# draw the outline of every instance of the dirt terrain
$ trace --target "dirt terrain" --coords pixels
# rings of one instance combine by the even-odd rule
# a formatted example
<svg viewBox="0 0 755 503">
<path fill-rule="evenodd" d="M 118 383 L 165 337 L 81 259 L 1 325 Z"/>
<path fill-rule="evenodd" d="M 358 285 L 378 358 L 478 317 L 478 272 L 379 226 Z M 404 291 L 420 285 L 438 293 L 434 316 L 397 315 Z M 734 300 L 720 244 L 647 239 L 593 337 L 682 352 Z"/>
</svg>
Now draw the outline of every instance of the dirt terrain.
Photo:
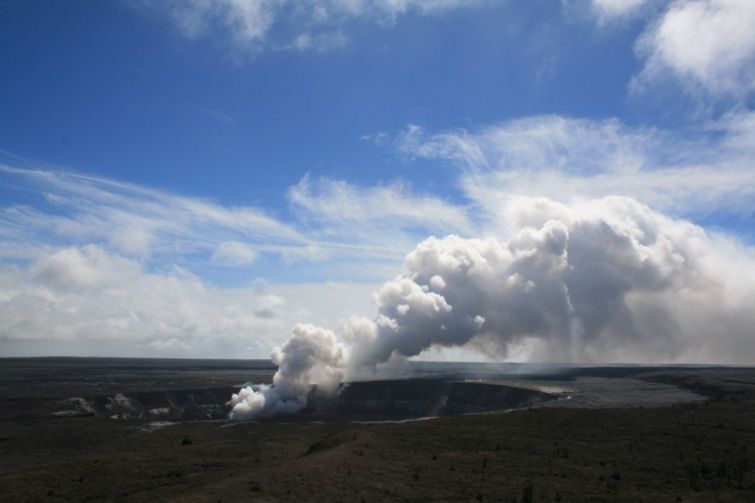
<svg viewBox="0 0 755 503">
<path fill-rule="evenodd" d="M 483 501 L 525 502 L 530 501 L 755 501 L 755 368 L 695 368 L 609 370 L 602 377 L 635 377 L 661 383 L 670 383 L 709 395 L 709 400 L 654 407 L 593 408 L 571 407 L 539 407 L 511 412 L 453 416 L 405 422 L 262 422 L 188 421 L 169 423 L 138 419 L 117 419 L 71 406 L 71 399 L 113 393 L 233 388 L 247 380 L 268 381 L 273 369 L 268 362 L 139 361 L 0 360 L 0 501 Z"/>
</svg>

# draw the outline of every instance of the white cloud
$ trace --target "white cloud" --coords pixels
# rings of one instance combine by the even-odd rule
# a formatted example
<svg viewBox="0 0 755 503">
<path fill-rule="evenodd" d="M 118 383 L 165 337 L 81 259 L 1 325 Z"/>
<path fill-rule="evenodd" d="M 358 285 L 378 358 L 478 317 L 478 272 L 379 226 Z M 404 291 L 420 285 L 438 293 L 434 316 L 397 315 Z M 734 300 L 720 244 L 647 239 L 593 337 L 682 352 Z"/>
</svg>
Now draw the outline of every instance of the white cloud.
<svg viewBox="0 0 755 503">
<path fill-rule="evenodd" d="M 97 245 L 63 248 L 25 268 L 6 268 L 2 273 L 0 312 L 0 336 L 5 354 L 13 354 L 17 348 L 50 347 L 42 354 L 57 350 L 67 354 L 88 354 L 90 345 L 112 343 L 119 353 L 137 355 L 156 350 L 176 356 L 185 354 L 190 347 L 196 355 L 204 354 L 217 356 L 234 352 L 251 337 L 263 342 L 273 336 L 276 330 L 287 331 L 279 318 L 260 318 L 254 315 L 255 305 L 264 301 L 265 292 L 224 292 L 203 283 L 200 279 L 184 270 L 176 268 L 165 273 L 148 273 L 135 260 L 109 253 Z"/>
<path fill-rule="evenodd" d="M 755 152 L 755 114 L 747 112 L 732 114 L 687 135 L 680 135 L 659 129 L 629 127 L 616 120 L 597 121 L 550 116 L 531 117 L 484 128 L 476 132 L 452 131 L 428 134 L 416 127 L 410 127 L 394 139 L 394 145 L 405 156 L 444 160 L 460 167 L 460 185 L 469 199 L 487 211 L 491 222 L 495 222 L 510 198 L 518 195 L 543 196 L 567 202 L 575 199 L 605 195 L 625 195 L 677 215 L 693 217 L 715 212 L 732 215 L 752 215 L 755 210 L 755 186 L 753 182 L 751 160 Z"/>
<path fill-rule="evenodd" d="M 148 256 L 152 247 L 153 241 L 153 236 L 150 230 L 145 226 L 134 225 L 132 226 L 125 226 L 113 233 L 111 237 L 111 243 L 117 248 L 129 255 L 143 257 Z"/>
<path fill-rule="evenodd" d="M 645 67 L 632 83 L 636 90 L 670 79 L 680 83 L 688 92 L 715 98 L 742 99 L 755 89 L 755 3 L 750 0 L 687 0 L 674 2 L 658 19 L 653 22 L 639 40 L 637 47 L 638 52 L 645 60 Z"/>
<path fill-rule="evenodd" d="M 273 347 L 282 343 L 296 322 L 303 320 L 336 326 L 354 311 L 366 309 L 374 284 L 328 284 L 254 285 L 242 288 L 220 288 L 209 284 L 185 270 L 176 267 L 163 272 L 147 272 L 139 262 L 107 251 L 97 245 L 60 249 L 26 266 L 6 264 L 0 267 L 0 355 L 88 355 L 230 357 L 268 357 Z"/>
<path fill-rule="evenodd" d="M 445 234 L 444 225 L 457 230 L 468 222 L 464 211 L 431 196 L 416 195 L 400 184 L 384 187 L 360 188 L 334 180 L 298 184 L 291 192 L 297 218 L 286 224 L 253 207 L 230 208 L 215 203 L 75 173 L 18 169 L 4 166 L 1 174 L 25 194 L 43 198 L 39 203 L 28 197 L 25 205 L 11 203 L 0 210 L 0 352 L 5 355 L 20 354 L 215 356 L 266 357 L 275 344 L 280 344 L 297 321 L 337 326 L 352 313 L 366 311 L 375 284 L 303 283 L 329 277 L 386 278 L 399 271 L 402 254 L 432 230 Z M 255 267 L 262 253 L 271 266 L 259 273 L 273 276 L 282 271 L 292 271 L 294 283 L 240 288 L 216 287 L 175 263 Z M 342 213 L 329 211 L 325 199 L 332 197 Z M 306 266 L 308 260 L 319 260 L 317 267 Z"/>
<path fill-rule="evenodd" d="M 660 0 L 653 2 L 645 0 L 589 0 L 588 11 L 599 26 L 642 18 L 646 25 L 635 46 L 636 52 L 643 64 L 641 71 L 632 78 L 629 90 L 638 95 L 669 85 L 680 88 L 695 101 L 697 111 L 710 111 L 717 103 L 744 103 L 755 89 L 755 32 L 752 28 L 755 23 L 755 3 L 749 0 Z M 574 5 L 584 8 L 585 2 L 564 2 L 566 8 Z"/>
<path fill-rule="evenodd" d="M 376 141 L 393 144 L 408 158 L 421 157 L 450 163 L 459 168 L 459 185 L 469 203 L 456 205 L 430 194 L 418 193 L 401 182 L 364 188 L 339 180 L 304 178 L 288 192 L 293 217 L 285 222 L 258 208 L 236 208 L 100 178 L 62 172 L 22 170 L 3 166 L 0 173 L 24 192 L 27 205 L 9 204 L 0 210 L 0 347 L 2 354 L 98 354 L 198 356 L 264 356 L 289 333 L 296 321 L 337 328 L 353 313 L 366 312 L 372 285 L 322 283 L 220 288 L 173 264 L 185 262 L 198 266 L 214 262 L 255 267 L 264 260 L 264 274 L 284 271 L 320 282 L 334 274 L 381 279 L 395 277 L 401 257 L 429 234 L 444 235 L 457 231 L 463 237 L 443 241 L 457 252 L 442 255 L 457 262 L 484 245 L 488 237 L 500 241 L 525 227 L 544 228 L 543 213 L 565 224 L 572 236 L 583 231 L 572 227 L 575 217 L 588 218 L 584 201 L 603 196 L 630 196 L 676 218 L 718 213 L 730 217 L 751 218 L 755 211 L 752 160 L 755 155 L 755 113 L 734 112 L 682 135 L 658 129 L 630 127 L 616 120 L 593 121 L 552 116 L 530 117 L 471 131 L 459 130 L 429 133 L 414 125 L 399 135 L 375 135 Z M 705 278 L 716 284 L 715 272 L 721 272 L 717 299 L 736 310 L 751 291 L 732 279 L 751 269 L 752 251 L 717 236 L 686 240 L 678 236 L 682 228 L 697 236 L 702 231 L 684 222 L 665 227 L 669 217 L 652 211 L 654 225 L 684 245 L 684 257 L 700 247 Z M 425 295 L 409 284 L 398 283 L 395 315 L 411 317 L 424 308 Z M 640 236 L 645 209 L 631 212 L 626 224 L 614 219 L 607 224 L 627 235 Z M 697 307 L 678 326 L 717 330 Z M 441 295 L 454 285 L 448 276 L 437 272 L 427 277 L 427 287 Z M 745 317 L 738 316 L 725 326 L 733 333 L 745 333 Z M 636 323 L 651 325 L 651 310 L 630 295 L 643 314 Z M 711 355 L 724 355 L 727 349 L 701 339 L 702 348 Z M 692 289 L 684 305 L 704 306 L 711 296 L 696 297 Z M 537 279 L 521 279 L 522 292 L 537 288 Z M 647 252 L 651 258 L 669 250 L 657 242 Z M 621 207 L 608 205 L 602 218 Z M 521 355 L 537 353 L 512 346 Z M 317 259 L 316 267 L 301 261 Z M 472 327 L 482 320 L 471 316 Z M 548 196 L 547 202 L 531 196 Z"/>
<path fill-rule="evenodd" d="M 212 261 L 219 264 L 237 267 L 250 265 L 256 260 L 257 254 L 253 248 L 241 242 L 235 241 L 225 241 L 218 244 L 212 256 Z"/>
<path fill-rule="evenodd" d="M 389 26 L 396 22 L 400 17 L 413 13 L 419 15 L 431 15 L 459 9 L 473 8 L 491 1 L 487 0 L 321 0 L 307 1 L 285 0 L 200 0 L 159 2 L 146 0 L 141 4 L 168 13 L 185 36 L 192 38 L 228 38 L 234 47 L 255 53 L 265 49 L 328 50 L 342 46 L 348 38 L 347 31 L 350 23 L 358 22 Z"/>
<path fill-rule="evenodd" d="M 300 51 L 313 50 L 323 52 L 341 47 L 347 43 L 347 37 L 339 31 L 337 32 L 317 34 L 307 33 L 301 33 L 294 38 L 287 48 Z"/>
<path fill-rule="evenodd" d="M 275 18 L 276 12 L 280 7 L 281 2 L 274 0 L 193 0 L 185 2 L 174 2 L 171 13 L 183 33 L 190 37 L 202 36 L 212 22 L 220 23 L 230 30 L 237 39 L 245 41 L 252 41 L 263 40 Z"/>
<path fill-rule="evenodd" d="M 289 198 L 293 205 L 307 219 L 325 223 L 329 226 L 345 226 L 353 232 L 367 232 L 374 235 L 376 226 L 396 229 L 421 227 L 424 231 L 463 232 L 470 230 L 472 225 L 466 214 L 464 209 L 433 196 L 413 193 L 406 184 L 399 182 L 388 185 L 361 188 L 344 181 L 322 178 L 314 181 L 307 175 L 289 190 Z"/>
<path fill-rule="evenodd" d="M 648 4 L 648 0 L 590 0 L 590 5 L 600 23 L 604 23 L 619 19 L 623 19 L 637 14 L 642 8 Z"/>
<path fill-rule="evenodd" d="M 44 199 L 42 203 L 10 204 L 0 208 L 0 256 L 8 260 L 28 260 L 41 257 L 55 249 L 73 245 L 99 244 L 145 263 L 160 264 L 181 262 L 204 263 L 233 267 L 256 264 L 262 256 L 274 262 L 297 263 L 315 261 L 321 263 L 336 260 L 346 269 L 349 261 L 371 261 L 377 270 L 387 263 L 398 264 L 406 250 L 420 237 L 430 232 L 450 232 L 468 224 L 463 210 L 433 197 L 413 194 L 400 184 L 379 188 L 360 189 L 337 180 L 324 180 L 312 185 L 305 179 L 290 190 L 291 202 L 299 219 L 284 222 L 258 207 L 230 207 L 197 198 L 191 198 L 108 179 L 67 172 L 20 169 L 0 165 L 0 174 L 13 180 L 13 185 Z M 342 212 L 327 210 L 326 197 L 334 197 Z M 372 225 L 379 224 L 390 231 L 376 240 Z M 434 212 L 435 216 L 423 215 L 422 211 Z"/>
<path fill-rule="evenodd" d="M 52 210 L 42 211 L 36 207 L 13 205 L 3 207 L 0 222 L 6 232 L 27 243 L 50 242 L 52 235 L 65 244 L 69 241 L 88 242 L 107 242 L 115 246 L 120 252 L 140 256 L 165 253 L 172 254 L 203 253 L 213 250 L 218 242 L 227 240 L 231 236 L 243 237 L 249 242 L 266 244 L 272 251 L 289 249 L 302 251 L 309 241 L 289 225 L 282 223 L 259 209 L 248 207 L 227 207 L 199 199 L 180 196 L 114 180 L 67 172 L 18 169 L 0 165 L 0 172 L 14 179 L 17 184 L 26 184 L 25 189 L 44 196 Z"/>
<path fill-rule="evenodd" d="M 50 255 L 39 261 L 32 267 L 31 272 L 35 281 L 41 285 L 54 290 L 100 290 L 108 288 L 118 288 L 125 278 L 141 274 L 141 268 L 138 263 L 126 258 L 107 254 L 102 248 L 94 245 L 89 245 L 82 248 L 64 248 Z"/>
</svg>

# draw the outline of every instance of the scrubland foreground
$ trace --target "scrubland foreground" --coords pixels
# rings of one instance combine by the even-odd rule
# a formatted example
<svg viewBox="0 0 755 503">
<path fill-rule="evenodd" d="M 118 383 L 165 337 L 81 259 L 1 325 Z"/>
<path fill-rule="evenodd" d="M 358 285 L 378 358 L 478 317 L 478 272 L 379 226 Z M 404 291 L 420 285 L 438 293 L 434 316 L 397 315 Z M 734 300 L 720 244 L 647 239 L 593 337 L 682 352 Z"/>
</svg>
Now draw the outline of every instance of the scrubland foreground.
<svg viewBox="0 0 755 503">
<path fill-rule="evenodd" d="M 719 377 L 690 374 L 650 375 L 643 378 L 670 381 L 707 393 L 709 401 L 655 408 L 598 409 L 540 408 L 507 413 L 458 416 L 399 423 L 310 423 L 197 421 L 162 426 L 137 420 L 117 420 L 92 415 L 52 416 L 53 402 L 43 399 L 24 401 L 5 399 L 0 415 L 0 500 L 8 501 L 450 501 L 558 502 L 577 501 L 677 502 L 755 501 L 755 370 Z"/>
</svg>

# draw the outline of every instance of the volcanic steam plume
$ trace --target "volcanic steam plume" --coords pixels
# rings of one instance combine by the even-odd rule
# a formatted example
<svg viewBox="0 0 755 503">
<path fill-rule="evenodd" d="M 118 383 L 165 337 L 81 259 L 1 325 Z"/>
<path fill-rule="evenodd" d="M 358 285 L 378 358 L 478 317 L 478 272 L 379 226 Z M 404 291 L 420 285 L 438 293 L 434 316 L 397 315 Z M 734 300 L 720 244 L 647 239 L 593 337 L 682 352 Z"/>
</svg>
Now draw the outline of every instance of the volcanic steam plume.
<svg viewBox="0 0 755 503">
<path fill-rule="evenodd" d="M 353 317 L 338 333 L 310 325 L 297 325 L 291 338 L 272 357 L 279 367 L 271 386 L 248 387 L 233 395 L 231 418 L 240 419 L 296 412 L 306 406 L 307 394 L 313 385 L 326 392 L 335 390 L 343 379 L 369 368 L 376 371 L 393 360 L 418 355 L 432 346 L 471 347 L 496 359 L 525 358 L 540 361 L 578 362 L 593 361 L 739 361 L 746 355 L 755 354 L 755 309 L 755 262 L 750 251 L 722 237 L 708 235 L 702 228 L 683 220 L 669 218 L 629 198 L 610 197 L 567 205 L 541 198 L 517 198 L 509 201 L 504 216 L 508 236 L 471 239 L 454 236 L 427 238 L 406 256 L 404 273 L 387 283 L 375 294 L 375 317 Z"/>
</svg>

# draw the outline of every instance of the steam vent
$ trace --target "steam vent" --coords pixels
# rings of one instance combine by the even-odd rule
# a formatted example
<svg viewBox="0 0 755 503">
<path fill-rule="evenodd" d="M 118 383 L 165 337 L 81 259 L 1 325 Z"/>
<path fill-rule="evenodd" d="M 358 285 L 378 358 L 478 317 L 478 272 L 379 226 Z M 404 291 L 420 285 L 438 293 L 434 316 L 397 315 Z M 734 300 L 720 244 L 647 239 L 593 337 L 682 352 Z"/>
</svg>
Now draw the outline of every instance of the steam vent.
<svg viewBox="0 0 755 503">
<path fill-rule="evenodd" d="M 555 399 L 555 395 L 527 388 L 501 384 L 494 382 L 451 380 L 435 378 L 354 382 L 344 384 L 335 396 L 325 396 L 313 388 L 308 397 L 308 404 L 299 414 L 278 416 L 261 420 L 286 422 L 303 420 L 348 421 L 377 421 L 411 419 L 444 415 L 492 412 L 526 407 L 545 401 Z M 101 395 L 78 404 L 79 408 L 93 414 L 122 419 L 146 419 L 171 421 L 225 419 L 228 413 L 227 398 L 236 388 L 219 387 L 192 390 L 156 391 Z"/>
</svg>

